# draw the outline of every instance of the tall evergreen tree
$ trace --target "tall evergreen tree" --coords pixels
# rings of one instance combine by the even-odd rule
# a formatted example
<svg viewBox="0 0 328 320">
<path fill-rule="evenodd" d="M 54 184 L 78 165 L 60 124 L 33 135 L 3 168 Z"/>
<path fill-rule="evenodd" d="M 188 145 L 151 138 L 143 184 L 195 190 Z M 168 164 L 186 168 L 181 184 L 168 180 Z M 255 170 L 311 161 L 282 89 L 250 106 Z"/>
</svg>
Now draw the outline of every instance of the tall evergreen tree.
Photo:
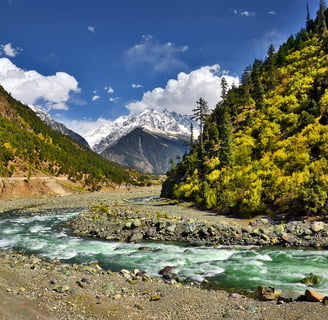
<svg viewBox="0 0 328 320">
<path fill-rule="evenodd" d="M 309 33 L 309 31 L 313 31 L 314 27 L 314 22 L 312 18 L 311 17 L 309 7 L 307 3 L 307 12 L 306 25 L 306 29 Z"/>
<path fill-rule="evenodd" d="M 257 58 L 254 62 L 251 76 L 253 88 L 252 93 L 253 99 L 255 100 L 256 108 L 262 111 L 263 111 L 264 107 L 263 97 L 264 95 L 264 90 L 261 78 L 261 73 L 262 61 L 258 59 Z"/>
<path fill-rule="evenodd" d="M 201 150 L 202 156 L 204 153 L 204 138 L 203 136 L 205 123 L 210 113 L 210 109 L 209 108 L 206 100 L 202 98 L 200 98 L 197 102 L 196 101 L 197 105 L 193 110 L 193 114 L 190 118 L 196 121 L 199 121 L 200 133 L 200 140 Z"/>
<path fill-rule="evenodd" d="M 326 14 L 327 8 L 325 0 L 320 0 L 319 10 L 318 10 L 317 14 L 316 27 L 316 31 L 322 34 L 325 34 L 327 31 Z"/>
<path fill-rule="evenodd" d="M 221 98 L 223 101 L 227 98 L 228 90 L 228 83 L 225 77 L 222 77 L 221 82 Z"/>
</svg>

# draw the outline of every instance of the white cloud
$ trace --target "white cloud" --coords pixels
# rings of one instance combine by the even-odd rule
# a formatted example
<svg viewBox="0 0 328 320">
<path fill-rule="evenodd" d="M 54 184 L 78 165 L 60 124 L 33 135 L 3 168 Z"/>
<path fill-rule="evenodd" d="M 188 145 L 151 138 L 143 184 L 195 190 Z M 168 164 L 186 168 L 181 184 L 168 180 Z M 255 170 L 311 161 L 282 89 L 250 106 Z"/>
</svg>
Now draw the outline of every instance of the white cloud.
<svg viewBox="0 0 328 320">
<path fill-rule="evenodd" d="M 277 12 L 273 11 L 269 11 L 268 14 L 271 15 L 277 15 Z"/>
<path fill-rule="evenodd" d="M 22 50 L 22 49 L 18 47 L 14 48 L 11 43 L 6 43 L 8 44 L 2 45 L 0 47 L 0 54 L 2 54 L 12 58 L 17 56 Z"/>
<path fill-rule="evenodd" d="M 255 12 L 249 11 L 243 11 L 239 13 L 241 14 L 239 15 L 249 17 L 253 17 L 257 14 Z"/>
<path fill-rule="evenodd" d="M 8 58 L 0 58 L 0 84 L 17 99 L 26 104 L 36 105 L 47 110 L 48 111 L 52 109 L 62 110 L 66 110 L 69 108 L 67 104 L 71 98 L 71 94 L 80 92 L 77 80 L 72 76 L 63 72 L 57 72 L 55 75 L 47 76 L 42 75 L 36 71 L 32 70 L 28 71 L 23 70 L 14 65 Z"/>
<path fill-rule="evenodd" d="M 134 83 L 130 86 L 135 89 L 136 88 L 140 88 L 144 87 L 140 84 L 136 84 Z"/>
<path fill-rule="evenodd" d="M 130 67 L 145 66 L 150 66 L 154 71 L 159 72 L 167 71 L 185 67 L 185 64 L 180 60 L 178 56 L 182 53 L 188 50 L 188 46 L 176 46 L 173 42 L 162 43 L 153 38 L 153 36 L 149 35 L 144 35 L 141 43 L 135 45 L 129 49 L 125 52 L 124 57 L 126 64 Z"/>
<path fill-rule="evenodd" d="M 94 26 L 88 26 L 87 30 L 88 28 L 88 32 L 89 31 L 93 33 L 96 31 L 96 27 Z"/>
<path fill-rule="evenodd" d="M 165 88 L 161 88 L 159 87 L 145 93 L 141 101 L 132 102 L 125 106 L 132 113 L 138 113 L 148 108 L 151 108 L 161 110 L 167 109 L 171 111 L 175 111 L 182 114 L 192 114 L 192 109 L 195 109 L 196 101 L 201 97 L 207 101 L 210 108 L 214 108 L 220 98 L 221 93 L 220 84 L 223 75 L 231 86 L 234 82 L 237 86 L 240 80 L 236 77 L 233 77 L 224 72 L 220 72 L 220 65 L 214 65 L 212 66 L 204 66 L 187 74 L 187 73 L 182 72 L 178 74 L 177 79 L 172 79 L 168 81 Z"/>
<path fill-rule="evenodd" d="M 111 87 L 105 87 L 104 89 L 107 93 L 112 94 L 114 93 L 114 89 Z"/>
<path fill-rule="evenodd" d="M 67 127 L 83 136 L 84 136 L 89 132 L 93 131 L 93 130 L 111 122 L 110 120 L 107 120 L 103 118 L 98 118 L 96 121 L 92 120 L 85 119 L 81 120 L 74 120 L 62 118 L 61 117 L 57 119 L 56 120 L 66 125 Z"/>
<path fill-rule="evenodd" d="M 109 101 L 115 103 L 119 101 L 121 99 L 118 97 L 111 97 L 110 96 Z"/>
<path fill-rule="evenodd" d="M 256 12 L 252 11 L 244 10 L 239 10 L 232 8 L 231 10 L 235 15 L 248 17 L 252 17 L 256 16 Z"/>
<path fill-rule="evenodd" d="M 95 101 L 101 98 L 100 97 L 99 95 L 95 95 L 92 97 L 92 101 Z"/>
</svg>

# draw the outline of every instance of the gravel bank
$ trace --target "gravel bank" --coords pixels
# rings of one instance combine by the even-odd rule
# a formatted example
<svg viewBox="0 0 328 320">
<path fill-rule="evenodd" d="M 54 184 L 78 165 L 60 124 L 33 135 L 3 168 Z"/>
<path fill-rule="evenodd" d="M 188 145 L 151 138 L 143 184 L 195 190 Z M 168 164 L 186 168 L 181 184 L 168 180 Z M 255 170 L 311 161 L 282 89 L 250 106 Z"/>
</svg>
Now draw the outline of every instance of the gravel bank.
<svg viewBox="0 0 328 320">
<path fill-rule="evenodd" d="M 108 319 L 115 320 L 156 320 L 172 319 L 177 320 L 212 319 L 240 319 L 257 320 L 261 319 L 272 320 L 286 319 L 291 320 L 317 320 L 328 319 L 328 308 L 319 303 L 299 302 L 278 305 L 274 302 L 262 302 L 222 291 L 209 291 L 194 287 L 189 287 L 177 284 L 171 285 L 166 284 L 161 280 L 135 276 L 130 280 L 125 274 L 106 272 L 96 265 L 83 266 L 62 264 L 57 261 L 49 262 L 40 259 L 34 256 L 29 257 L 15 253 L 1 251 L 0 256 L 0 320 L 50 319 L 81 320 L 91 319 L 98 320 Z"/>
</svg>

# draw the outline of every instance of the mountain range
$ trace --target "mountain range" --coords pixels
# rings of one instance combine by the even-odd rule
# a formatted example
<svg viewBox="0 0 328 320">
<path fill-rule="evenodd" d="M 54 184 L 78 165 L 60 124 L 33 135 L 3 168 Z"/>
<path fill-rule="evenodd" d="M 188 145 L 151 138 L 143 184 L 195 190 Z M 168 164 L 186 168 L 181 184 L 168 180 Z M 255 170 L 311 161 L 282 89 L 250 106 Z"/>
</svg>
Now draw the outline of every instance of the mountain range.
<svg viewBox="0 0 328 320">
<path fill-rule="evenodd" d="M 188 149 L 188 145 L 191 137 L 191 125 L 193 129 L 193 135 L 196 137 L 199 131 L 197 122 L 191 120 L 189 116 L 180 114 L 166 110 L 160 111 L 152 109 L 148 109 L 137 115 L 122 116 L 115 120 L 107 123 L 87 133 L 84 137 L 71 130 L 61 123 L 54 120 L 50 115 L 36 107 L 30 106 L 30 107 L 42 121 L 54 130 L 75 140 L 87 147 L 92 149 L 103 157 L 112 161 L 137 170 L 143 173 L 158 174 L 164 174 L 172 167 L 172 161 L 178 161 Z"/>
<path fill-rule="evenodd" d="M 197 136 L 198 132 L 198 124 L 187 116 L 166 110 L 162 111 L 152 109 L 148 109 L 137 115 L 122 116 L 111 122 L 97 128 L 85 135 L 85 137 L 92 149 L 107 159 L 135 169 L 141 172 L 146 173 L 165 174 L 171 166 L 171 161 L 181 158 L 186 150 L 186 145 L 190 141 L 191 133 L 191 125 L 194 129 L 194 135 Z"/>
</svg>

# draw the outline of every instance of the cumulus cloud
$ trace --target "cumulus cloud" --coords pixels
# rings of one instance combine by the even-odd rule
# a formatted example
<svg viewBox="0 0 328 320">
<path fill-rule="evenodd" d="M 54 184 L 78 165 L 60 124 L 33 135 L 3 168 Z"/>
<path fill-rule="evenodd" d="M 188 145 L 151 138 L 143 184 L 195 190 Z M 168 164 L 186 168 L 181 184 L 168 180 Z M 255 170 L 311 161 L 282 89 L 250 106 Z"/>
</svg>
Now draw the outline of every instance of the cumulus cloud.
<svg viewBox="0 0 328 320">
<path fill-rule="evenodd" d="M 141 88 L 144 87 L 140 84 L 136 84 L 134 83 L 130 86 L 135 89 L 137 88 Z"/>
<path fill-rule="evenodd" d="M 96 27 L 94 26 L 88 26 L 87 30 L 88 28 L 88 32 L 89 31 L 93 33 L 96 31 Z"/>
<path fill-rule="evenodd" d="M 57 72 L 55 75 L 47 76 L 42 75 L 36 71 L 32 70 L 28 71 L 23 70 L 14 65 L 8 58 L 0 58 L 0 84 L 17 99 L 26 104 L 36 105 L 48 111 L 53 109 L 62 110 L 66 110 L 69 108 L 67 103 L 69 102 L 72 93 L 76 93 L 80 92 L 77 80 L 72 76 L 63 72 Z"/>
<path fill-rule="evenodd" d="M 95 101 L 101 98 L 100 97 L 99 95 L 95 95 L 92 97 L 92 101 Z"/>
<path fill-rule="evenodd" d="M 17 56 L 22 50 L 22 49 L 18 47 L 14 48 L 11 43 L 8 43 L 4 45 L 0 45 L 0 54 L 5 55 L 12 58 Z"/>
<path fill-rule="evenodd" d="M 188 46 L 177 46 L 171 42 L 162 43 L 156 40 L 153 36 L 149 35 L 144 35 L 141 43 L 135 45 L 127 50 L 124 55 L 124 59 L 126 63 L 129 67 L 146 66 L 150 66 L 154 71 L 159 72 L 167 71 L 185 67 L 185 64 L 179 58 L 179 54 L 180 54 L 188 50 Z"/>
<path fill-rule="evenodd" d="M 114 93 L 114 89 L 111 87 L 107 87 L 107 85 L 104 89 L 107 93 L 112 94 Z"/>
<path fill-rule="evenodd" d="M 275 11 L 269 11 L 268 14 L 271 15 L 277 15 L 277 12 Z"/>
<path fill-rule="evenodd" d="M 150 108 L 160 110 L 167 109 L 171 111 L 175 111 L 182 114 L 192 114 L 192 109 L 194 109 L 197 101 L 200 97 L 204 98 L 208 103 L 208 105 L 213 109 L 220 99 L 221 91 L 220 85 L 222 77 L 224 76 L 230 86 L 233 84 L 239 85 L 239 81 L 238 77 L 229 76 L 226 72 L 220 72 L 220 66 L 216 64 L 212 66 L 204 66 L 187 74 L 187 73 L 182 72 L 177 75 L 177 79 L 172 79 L 168 81 L 165 88 L 156 88 L 151 91 L 144 93 L 142 100 L 129 103 L 126 107 L 132 114 L 136 114 L 146 109 Z"/>
</svg>

